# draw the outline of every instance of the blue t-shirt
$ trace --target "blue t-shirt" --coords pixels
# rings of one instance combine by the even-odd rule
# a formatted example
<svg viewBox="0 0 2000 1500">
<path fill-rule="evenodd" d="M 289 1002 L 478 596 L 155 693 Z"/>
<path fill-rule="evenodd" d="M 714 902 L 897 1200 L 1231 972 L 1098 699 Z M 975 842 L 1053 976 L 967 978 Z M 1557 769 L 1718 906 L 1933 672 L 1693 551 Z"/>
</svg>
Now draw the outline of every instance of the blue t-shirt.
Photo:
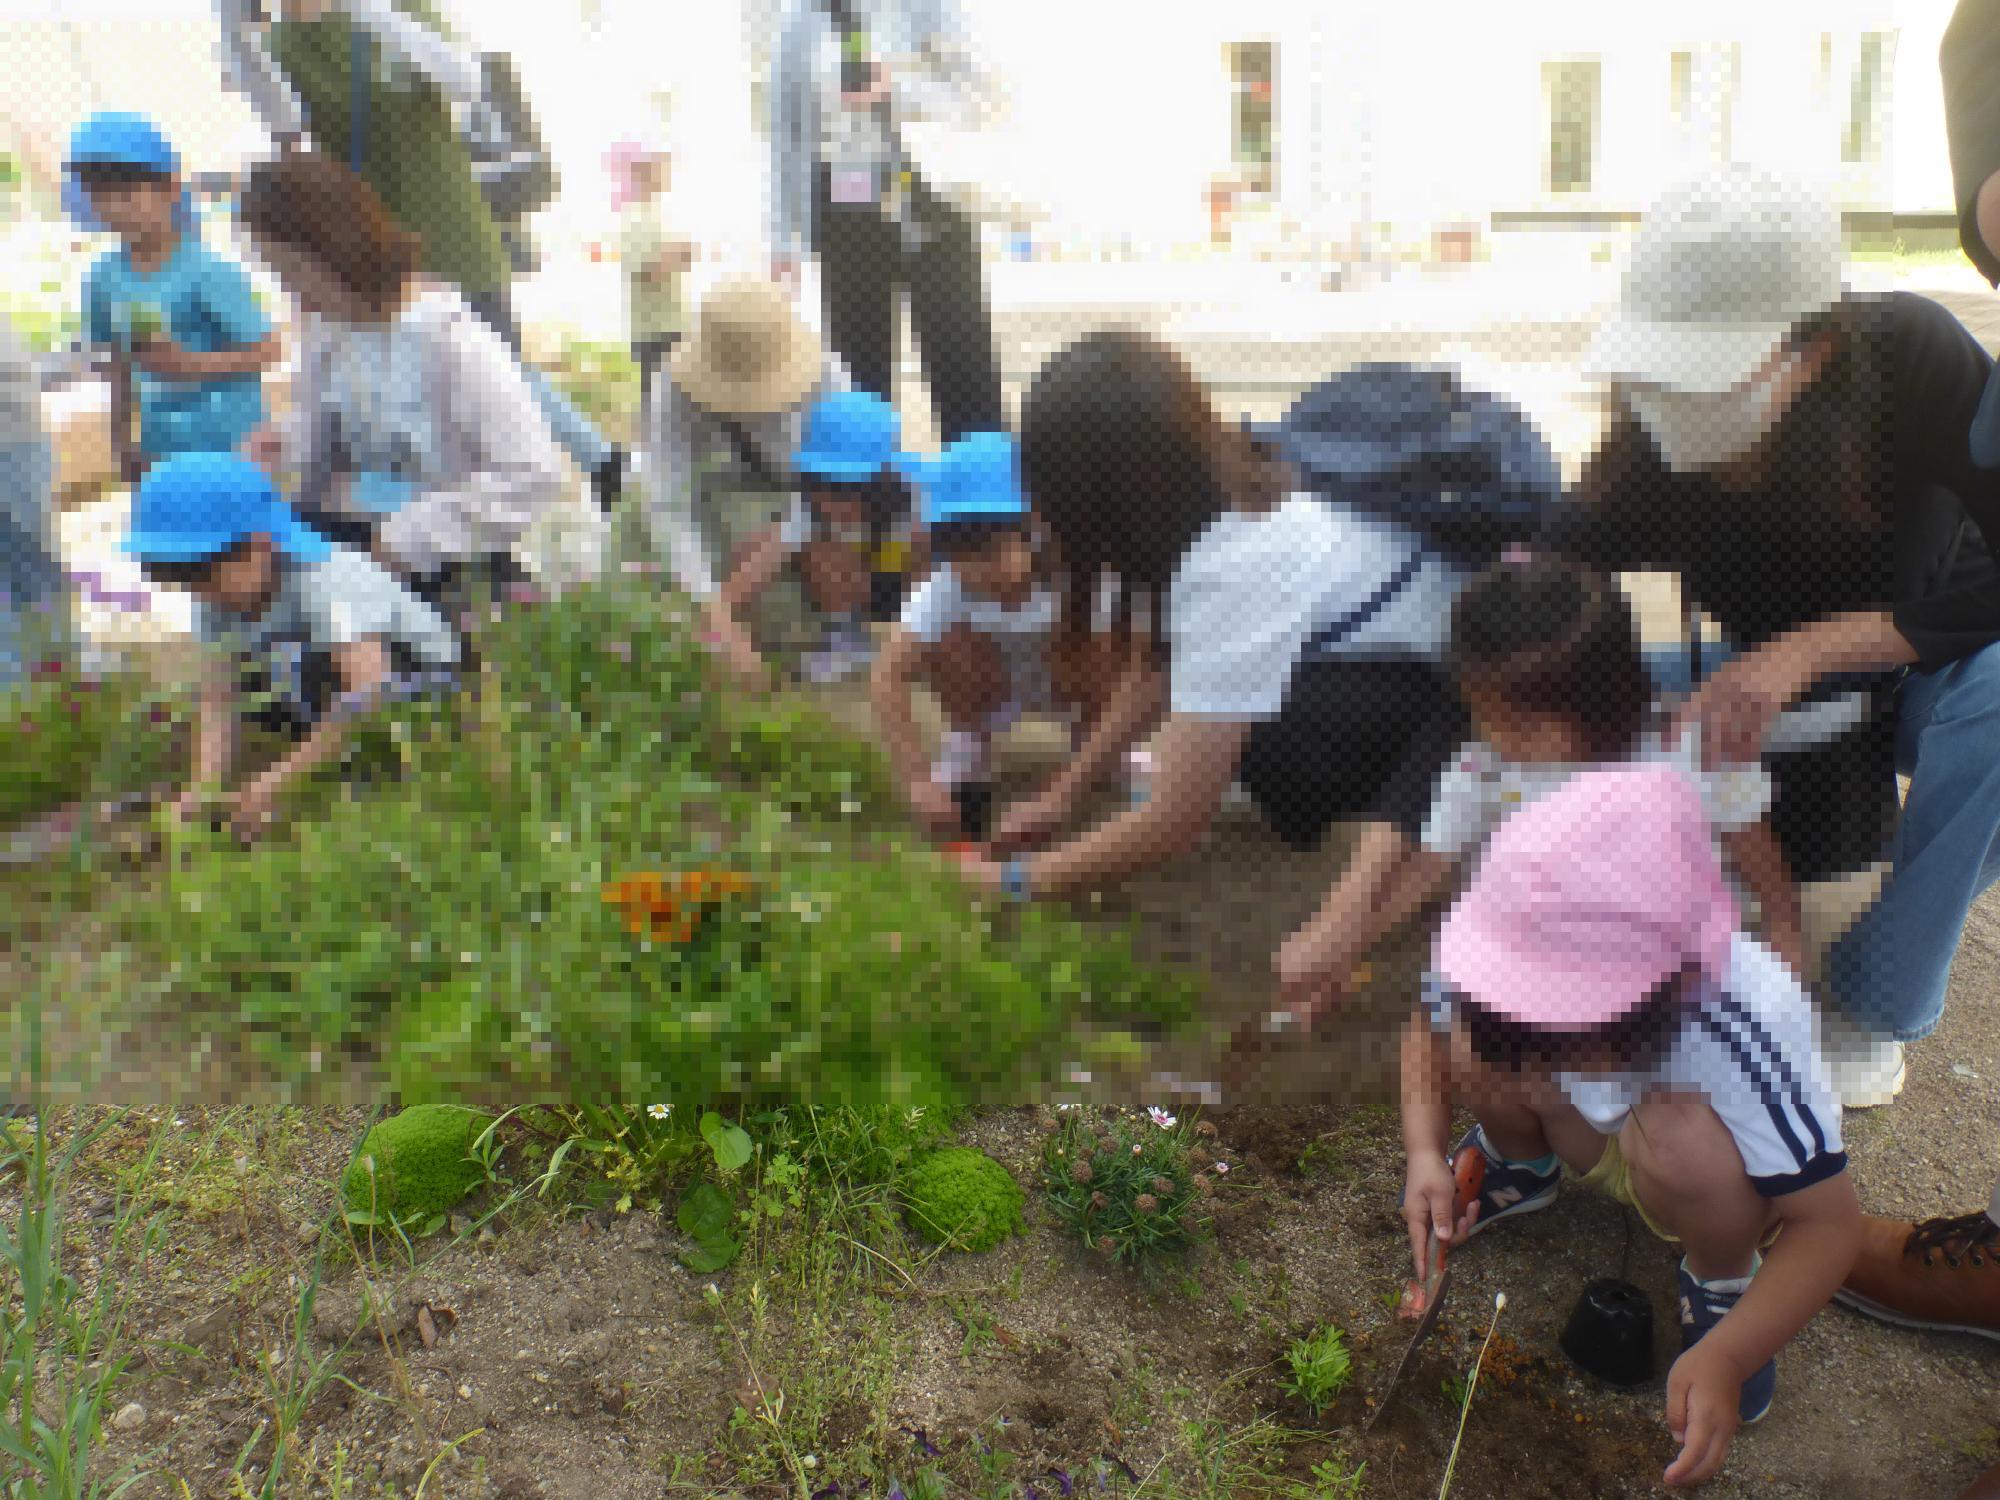
<svg viewBox="0 0 2000 1500">
<path fill-rule="evenodd" d="M 271 329 L 242 268 L 211 251 L 193 235 L 183 235 L 167 261 L 152 275 L 137 271 L 124 248 L 106 254 L 93 265 L 83 286 L 85 335 L 92 344 L 129 349 L 135 328 L 156 321 L 162 333 L 192 353 L 211 353 L 258 344 Z M 201 381 L 161 380 L 135 368 L 135 386 L 141 418 L 141 449 L 153 459 L 184 452 L 233 451 L 264 419 L 261 375 L 256 374 Z"/>
</svg>

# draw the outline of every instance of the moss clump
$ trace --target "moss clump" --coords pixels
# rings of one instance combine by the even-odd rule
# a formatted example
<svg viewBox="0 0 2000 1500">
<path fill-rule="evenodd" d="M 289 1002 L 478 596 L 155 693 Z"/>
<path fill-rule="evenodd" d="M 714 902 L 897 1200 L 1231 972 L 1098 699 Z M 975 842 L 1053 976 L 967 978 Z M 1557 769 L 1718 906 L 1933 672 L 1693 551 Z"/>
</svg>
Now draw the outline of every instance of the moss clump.
<svg viewBox="0 0 2000 1500">
<path fill-rule="evenodd" d="M 1023 1210 L 1025 1195 L 1008 1170 L 996 1160 L 973 1148 L 953 1147 L 929 1154 L 914 1166 L 904 1187 L 908 1216 L 915 1229 L 928 1241 L 966 1252 L 981 1252 L 991 1249 L 1024 1227 Z"/>
<path fill-rule="evenodd" d="M 375 1125 L 365 1138 L 362 1150 L 343 1178 L 343 1197 L 350 1210 L 400 1222 L 425 1221 L 447 1212 L 483 1181 L 482 1167 L 468 1159 L 472 1144 L 489 1123 L 487 1115 L 455 1105 L 419 1105 Z"/>
</svg>

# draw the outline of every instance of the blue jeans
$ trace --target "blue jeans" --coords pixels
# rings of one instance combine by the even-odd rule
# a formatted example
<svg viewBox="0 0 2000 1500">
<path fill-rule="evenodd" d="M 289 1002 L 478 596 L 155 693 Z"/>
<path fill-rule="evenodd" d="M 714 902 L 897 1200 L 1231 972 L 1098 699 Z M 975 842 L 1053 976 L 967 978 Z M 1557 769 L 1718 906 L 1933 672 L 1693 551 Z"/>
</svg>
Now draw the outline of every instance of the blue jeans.
<svg viewBox="0 0 2000 1500">
<path fill-rule="evenodd" d="M 62 612 L 65 588 L 64 572 L 53 548 L 51 506 L 54 461 L 48 441 L 0 446 L 0 689 L 17 684 L 26 677 L 31 652 L 37 659 L 62 652 L 69 634 Z"/>
<path fill-rule="evenodd" d="M 1937 1027 L 1946 999 L 1950 971 L 1972 903 L 2000 879 L 2000 649 L 2000 642 L 1934 671 L 1908 671 L 1896 693 L 1896 770 L 1911 780 L 1888 856 L 1892 868 L 1879 898 L 1833 946 L 1826 961 L 1828 998 L 1853 1020 L 1903 1041 L 1921 1040 Z M 1686 649 L 1676 646 L 1646 653 L 1656 684 L 1663 692 L 1686 692 L 1691 684 Z M 1702 665 L 1710 670 L 1734 652 L 1705 642 Z"/>
</svg>

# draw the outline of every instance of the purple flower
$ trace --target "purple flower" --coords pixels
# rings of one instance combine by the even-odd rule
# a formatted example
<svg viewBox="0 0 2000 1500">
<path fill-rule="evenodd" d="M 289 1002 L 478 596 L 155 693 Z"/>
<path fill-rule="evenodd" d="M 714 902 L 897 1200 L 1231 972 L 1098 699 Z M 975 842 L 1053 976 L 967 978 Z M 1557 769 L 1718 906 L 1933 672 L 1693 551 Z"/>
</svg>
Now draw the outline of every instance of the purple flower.
<svg viewBox="0 0 2000 1500">
<path fill-rule="evenodd" d="M 904 1427 L 904 1431 L 913 1437 L 915 1445 L 921 1454 L 931 1457 L 940 1456 L 942 1452 L 928 1439 L 927 1430 Z"/>
<path fill-rule="evenodd" d="M 811 1500 L 833 1500 L 833 1497 L 840 1497 L 844 1493 L 838 1481 L 833 1481 L 819 1489 L 811 1492 Z"/>
<path fill-rule="evenodd" d="M 64 665 L 60 659 L 48 658 L 36 663 L 31 671 L 34 680 L 47 680 L 61 677 L 64 673 Z"/>
<path fill-rule="evenodd" d="M 1074 1495 L 1074 1485 L 1070 1475 L 1064 1469 L 1052 1467 L 1047 1470 L 1048 1475 L 1056 1480 L 1060 1496 L 1067 1500 Z"/>
<path fill-rule="evenodd" d="M 907 1500 L 905 1493 L 899 1483 L 892 1483 L 884 1500 Z"/>
<path fill-rule="evenodd" d="M 1108 1453 L 1103 1455 L 1129 1482 L 1138 1483 L 1140 1478 L 1135 1471 L 1119 1457 Z"/>
</svg>

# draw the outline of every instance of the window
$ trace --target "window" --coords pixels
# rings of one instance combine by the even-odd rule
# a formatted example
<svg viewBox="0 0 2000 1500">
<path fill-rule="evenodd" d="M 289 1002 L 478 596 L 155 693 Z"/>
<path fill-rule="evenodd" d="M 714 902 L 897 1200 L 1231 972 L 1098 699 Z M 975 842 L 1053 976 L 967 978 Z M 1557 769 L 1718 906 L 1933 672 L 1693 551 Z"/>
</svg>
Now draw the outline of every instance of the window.
<svg viewBox="0 0 2000 1500">
<path fill-rule="evenodd" d="M 1553 193 L 1583 193 L 1591 190 L 1601 91 L 1601 64 L 1595 60 L 1547 62 L 1543 69 L 1549 116 L 1548 188 Z"/>
<path fill-rule="evenodd" d="M 1842 161 L 1851 164 L 1876 163 L 1882 159 L 1887 115 L 1893 33 L 1872 32 L 1863 34 L 1852 80 L 1849 113 L 1842 141 Z"/>
<path fill-rule="evenodd" d="M 1227 48 L 1232 94 L 1232 161 L 1242 174 L 1250 191 L 1264 194 L 1273 190 L 1275 154 L 1275 46 L 1270 40 L 1234 43 Z"/>
<path fill-rule="evenodd" d="M 1669 79 L 1671 117 L 1676 125 L 1685 126 L 1690 122 L 1692 111 L 1693 79 L 1693 53 L 1688 51 L 1675 51 L 1670 56 Z"/>
</svg>

